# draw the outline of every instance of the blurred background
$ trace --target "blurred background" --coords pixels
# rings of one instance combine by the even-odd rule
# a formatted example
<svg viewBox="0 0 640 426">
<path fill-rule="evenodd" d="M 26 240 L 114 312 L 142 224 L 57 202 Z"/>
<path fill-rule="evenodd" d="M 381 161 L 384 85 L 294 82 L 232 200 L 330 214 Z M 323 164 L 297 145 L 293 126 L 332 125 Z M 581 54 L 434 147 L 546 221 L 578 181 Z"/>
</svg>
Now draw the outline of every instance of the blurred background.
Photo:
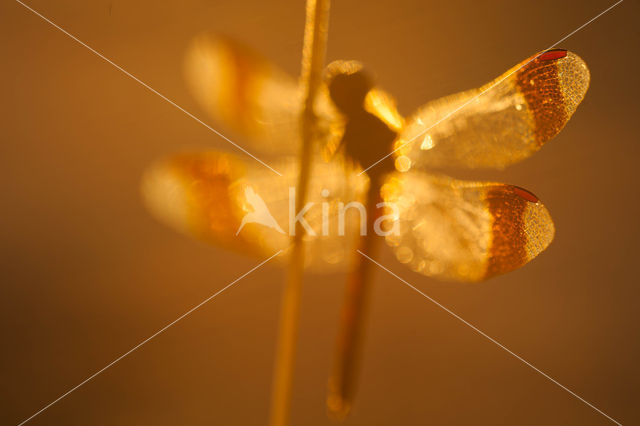
<svg viewBox="0 0 640 426">
<path fill-rule="evenodd" d="M 0 5 L 1 86 L 0 203 L 0 340 L 0 424 L 17 424 L 260 262 L 191 240 L 156 222 L 144 209 L 139 194 L 140 175 L 153 160 L 184 149 L 217 149 L 235 152 L 233 147 L 20 5 L 8 0 Z M 591 70 L 591 89 L 566 129 L 537 155 L 503 172 L 466 174 L 520 185 L 536 193 L 550 210 L 557 228 L 556 240 L 545 253 L 524 268 L 480 284 L 441 283 L 409 271 L 385 248 L 378 259 L 386 266 L 623 424 L 640 424 L 637 399 L 640 392 L 638 282 L 639 199 L 638 194 L 638 1 L 628 0 L 560 45 L 581 55 Z M 540 425 L 611 425 L 610 421 L 383 271 L 377 271 L 360 392 L 348 425 Z M 266 425 L 283 269 L 266 265 L 31 421 L 35 425 Z M 380 85 L 398 98 L 400 111 L 407 114 L 430 99 L 481 85 L 532 54 L 551 45 L 608 7 L 614 1 L 382 1 L 333 1 L 327 59 L 360 59 L 375 73 Z M 195 115 L 210 121 L 187 92 L 182 71 L 183 52 L 192 37 L 205 30 L 220 30 L 256 48 L 293 75 L 298 75 L 304 22 L 304 1 L 207 1 L 31 0 L 26 3 Z M 327 425 L 325 395 L 343 291 L 343 275 L 307 275 L 304 290 L 292 415 L 293 425 Z"/>
</svg>

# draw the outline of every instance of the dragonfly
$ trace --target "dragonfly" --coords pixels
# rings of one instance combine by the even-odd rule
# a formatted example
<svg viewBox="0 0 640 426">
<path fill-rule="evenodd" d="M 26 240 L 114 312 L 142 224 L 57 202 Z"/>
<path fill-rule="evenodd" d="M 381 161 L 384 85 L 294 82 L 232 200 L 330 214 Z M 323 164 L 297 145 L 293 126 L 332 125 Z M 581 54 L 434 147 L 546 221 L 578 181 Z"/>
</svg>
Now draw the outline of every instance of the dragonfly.
<svg viewBox="0 0 640 426">
<path fill-rule="evenodd" d="M 517 269 L 539 255 L 553 240 L 555 229 L 549 212 L 539 198 L 526 189 L 504 183 L 458 180 L 443 173 L 442 168 L 502 169 L 529 157 L 562 130 L 586 94 L 591 76 L 584 60 L 563 48 L 544 51 L 531 56 L 483 86 L 429 102 L 407 118 L 400 115 L 393 97 L 374 84 L 370 75 L 357 61 L 336 61 L 327 66 L 326 77 L 314 104 L 315 119 L 312 161 L 304 211 L 295 212 L 295 189 L 300 171 L 298 158 L 302 143 L 303 88 L 300 83 L 257 52 L 227 37 L 209 32 L 195 39 L 186 54 L 185 77 L 196 100 L 212 117 L 262 155 L 277 174 L 252 159 L 217 150 L 178 153 L 151 166 L 143 178 L 142 193 L 150 210 L 163 222 L 193 237 L 246 254 L 270 256 L 281 249 L 280 261 L 287 262 L 296 220 L 304 221 L 304 266 L 319 272 L 349 270 L 334 369 L 329 382 L 328 409 L 341 418 L 349 412 L 355 394 L 358 365 L 371 283 L 370 263 L 362 254 L 373 257 L 379 240 L 385 240 L 400 263 L 421 274 L 438 279 L 471 282 L 480 281 Z M 266 218 L 250 223 L 244 218 L 268 210 Z"/>
</svg>

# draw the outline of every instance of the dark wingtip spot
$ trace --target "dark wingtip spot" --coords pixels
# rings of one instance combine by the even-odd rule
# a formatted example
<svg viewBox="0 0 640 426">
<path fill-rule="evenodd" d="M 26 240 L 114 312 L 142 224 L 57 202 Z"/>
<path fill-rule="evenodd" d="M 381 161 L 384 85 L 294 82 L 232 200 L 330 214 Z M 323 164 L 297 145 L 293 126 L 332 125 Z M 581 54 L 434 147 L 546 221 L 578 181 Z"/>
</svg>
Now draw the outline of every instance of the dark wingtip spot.
<svg viewBox="0 0 640 426">
<path fill-rule="evenodd" d="M 538 59 L 543 61 L 560 59 L 567 56 L 567 50 L 563 49 L 553 49 L 551 50 L 545 51 L 545 52 L 540 55 L 539 55 Z"/>
<path fill-rule="evenodd" d="M 529 202 L 535 203 L 539 202 L 539 198 L 529 191 L 523 188 L 515 186 L 512 186 L 513 190 L 516 195 L 525 200 Z"/>
<path fill-rule="evenodd" d="M 529 109 L 532 113 L 535 125 L 534 130 L 535 140 L 540 147 L 557 134 L 564 126 L 568 120 L 563 87 L 558 77 L 559 69 L 559 62 L 553 58 L 560 58 L 567 55 L 567 51 L 557 49 L 544 52 L 525 64 L 516 74 L 518 89 L 523 93 Z"/>
</svg>

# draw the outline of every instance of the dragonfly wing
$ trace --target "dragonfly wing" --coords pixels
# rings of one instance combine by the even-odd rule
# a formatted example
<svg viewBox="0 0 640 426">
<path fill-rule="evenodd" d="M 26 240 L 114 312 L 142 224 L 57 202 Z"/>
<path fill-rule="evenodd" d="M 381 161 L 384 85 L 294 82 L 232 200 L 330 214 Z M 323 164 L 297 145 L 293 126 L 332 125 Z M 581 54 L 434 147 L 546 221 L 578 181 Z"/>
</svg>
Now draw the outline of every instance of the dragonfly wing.
<svg viewBox="0 0 640 426">
<path fill-rule="evenodd" d="M 300 119 L 303 103 L 303 91 L 298 82 L 254 51 L 230 39 L 210 33 L 202 35 L 195 39 L 188 50 L 185 65 L 187 81 L 194 96 L 204 108 L 218 121 L 226 125 L 233 131 L 255 144 L 264 152 L 272 152 L 279 155 L 294 154 L 298 152 L 301 139 Z M 329 100 L 327 92 L 324 87 L 319 94 L 316 109 L 320 121 L 326 124 L 337 115 Z"/>
<path fill-rule="evenodd" d="M 365 97 L 364 106 L 365 110 L 373 114 L 386 124 L 389 128 L 396 132 L 400 132 L 404 125 L 404 119 L 397 109 L 396 100 L 389 94 L 380 88 L 377 87 L 370 90 Z"/>
<path fill-rule="evenodd" d="M 502 168 L 526 158 L 538 150 L 563 128 L 582 100 L 588 88 L 590 76 L 587 66 L 576 54 L 562 50 L 551 50 L 527 59 L 495 80 L 477 89 L 471 90 L 436 100 L 427 104 L 411 117 L 396 142 L 396 155 L 406 155 L 416 167 Z"/>
<path fill-rule="evenodd" d="M 246 162 L 232 155 L 218 152 L 197 153 L 177 155 L 160 162 L 150 168 L 143 179 L 142 190 L 147 206 L 160 220 L 185 233 L 208 242 L 244 253 L 268 257 L 280 249 L 286 252 L 281 258 L 286 259 L 290 245 L 290 231 L 293 227 L 295 198 L 294 190 L 298 177 L 298 159 L 283 159 L 274 165 L 284 176 L 277 176 L 250 161 Z M 307 209 L 304 216 L 310 230 L 303 238 L 305 245 L 307 266 L 324 271 L 332 270 L 331 266 L 342 267 L 357 244 L 359 216 L 348 210 L 341 225 L 338 219 L 341 202 L 363 200 L 369 182 L 365 175 L 358 176 L 358 172 L 337 158 L 329 164 L 319 159 L 313 162 L 307 197 Z"/>
<path fill-rule="evenodd" d="M 394 250 L 399 261 L 408 264 L 414 271 L 439 278 L 463 281 L 479 281 L 520 267 L 535 257 L 549 245 L 554 235 L 554 226 L 548 211 L 534 195 L 519 187 L 498 183 L 458 181 L 447 177 L 440 177 L 417 171 L 405 173 L 393 173 L 382 187 L 383 198 L 395 209 L 396 231 L 386 237 L 387 242 Z"/>
</svg>

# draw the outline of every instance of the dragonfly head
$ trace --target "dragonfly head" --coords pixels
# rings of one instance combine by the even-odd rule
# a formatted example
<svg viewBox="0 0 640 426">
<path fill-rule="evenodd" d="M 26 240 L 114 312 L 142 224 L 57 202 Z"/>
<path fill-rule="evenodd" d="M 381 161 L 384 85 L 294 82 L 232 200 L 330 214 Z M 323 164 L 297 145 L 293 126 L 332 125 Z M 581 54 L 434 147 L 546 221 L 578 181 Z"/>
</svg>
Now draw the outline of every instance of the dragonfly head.
<svg viewBox="0 0 640 426">
<path fill-rule="evenodd" d="M 359 62 L 353 61 L 336 61 L 327 66 L 327 82 L 331 99 L 337 108 L 344 114 L 349 117 L 355 115 L 364 111 L 364 101 L 367 94 L 373 87 L 372 81 L 369 75 L 364 71 L 362 66 Z"/>
</svg>

